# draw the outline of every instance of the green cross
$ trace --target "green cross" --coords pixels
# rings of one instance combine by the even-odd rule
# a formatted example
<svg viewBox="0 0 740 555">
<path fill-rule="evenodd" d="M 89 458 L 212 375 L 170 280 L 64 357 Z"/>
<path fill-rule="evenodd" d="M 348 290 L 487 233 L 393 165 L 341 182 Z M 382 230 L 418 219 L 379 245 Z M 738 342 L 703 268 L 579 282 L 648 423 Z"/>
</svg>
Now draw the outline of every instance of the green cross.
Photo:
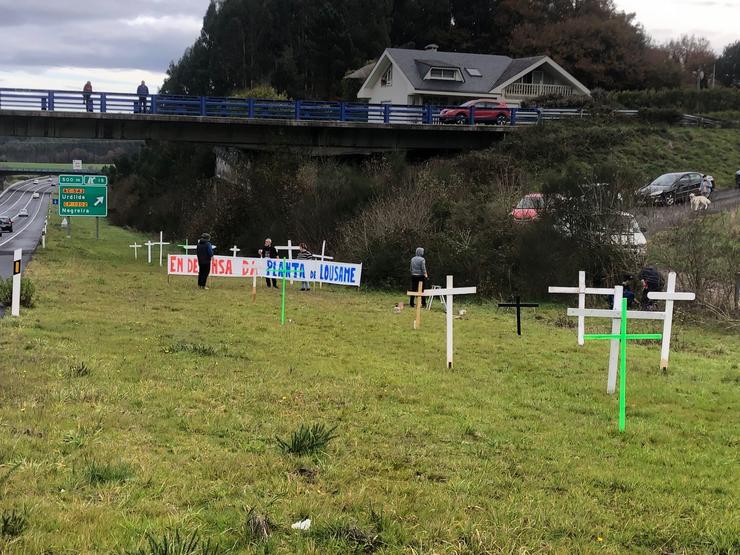
<svg viewBox="0 0 740 555">
<path fill-rule="evenodd" d="M 619 428 L 620 432 L 624 432 L 626 424 L 626 349 L 628 340 L 649 339 L 662 339 L 662 334 L 627 334 L 627 300 L 625 297 L 622 302 L 620 334 L 587 334 L 583 337 L 587 340 L 619 340 L 620 344 L 620 388 L 619 411 Z"/>
</svg>

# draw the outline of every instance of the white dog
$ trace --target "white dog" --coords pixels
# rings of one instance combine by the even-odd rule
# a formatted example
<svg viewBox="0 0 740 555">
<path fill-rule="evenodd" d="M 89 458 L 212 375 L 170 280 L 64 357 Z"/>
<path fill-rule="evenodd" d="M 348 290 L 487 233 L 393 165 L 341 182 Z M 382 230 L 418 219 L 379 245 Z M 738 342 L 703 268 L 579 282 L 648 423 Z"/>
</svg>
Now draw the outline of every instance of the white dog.
<svg viewBox="0 0 740 555">
<path fill-rule="evenodd" d="M 702 195 L 696 195 L 691 192 L 690 197 L 691 206 L 694 211 L 697 211 L 701 209 L 706 210 L 709 206 L 711 204 L 711 200 L 706 197 Z"/>
</svg>

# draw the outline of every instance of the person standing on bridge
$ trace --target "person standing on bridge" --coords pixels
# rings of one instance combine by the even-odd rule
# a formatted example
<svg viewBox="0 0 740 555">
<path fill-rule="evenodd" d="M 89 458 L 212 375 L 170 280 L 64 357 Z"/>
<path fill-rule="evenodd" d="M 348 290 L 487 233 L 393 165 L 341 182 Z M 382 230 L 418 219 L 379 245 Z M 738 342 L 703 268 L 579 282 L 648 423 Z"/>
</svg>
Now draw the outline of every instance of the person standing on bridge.
<svg viewBox="0 0 740 555">
<path fill-rule="evenodd" d="M 199 271 L 198 278 L 198 286 L 202 289 L 209 289 L 206 285 L 211 268 L 211 261 L 213 257 L 213 248 L 210 242 L 210 235 L 207 233 L 203 233 L 197 244 L 196 251 L 198 262 Z"/>
<path fill-rule="evenodd" d="M 92 86 L 90 81 L 87 81 L 83 88 L 83 104 L 85 107 L 87 112 L 93 112 L 93 101 L 91 97 L 93 90 Z"/>
<path fill-rule="evenodd" d="M 263 258 L 273 258 L 273 259 L 278 257 L 278 252 L 276 248 L 272 244 L 272 240 L 266 237 L 263 248 L 258 249 L 258 254 Z M 275 278 L 266 277 L 266 284 L 269 289 L 272 286 L 277 289 L 278 287 L 277 279 Z"/>
<path fill-rule="evenodd" d="M 140 113 L 146 113 L 147 107 L 147 101 L 149 93 L 149 90 L 143 79 L 137 89 L 137 94 L 139 98 L 139 109 Z"/>
</svg>

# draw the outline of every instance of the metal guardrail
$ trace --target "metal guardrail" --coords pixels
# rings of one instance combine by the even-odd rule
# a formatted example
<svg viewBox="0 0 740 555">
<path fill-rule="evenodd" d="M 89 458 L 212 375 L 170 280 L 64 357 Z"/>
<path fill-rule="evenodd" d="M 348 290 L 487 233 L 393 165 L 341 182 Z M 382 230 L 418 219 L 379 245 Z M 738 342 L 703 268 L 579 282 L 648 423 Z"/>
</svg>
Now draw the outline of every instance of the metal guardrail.
<svg viewBox="0 0 740 555">
<path fill-rule="evenodd" d="M 151 95 L 141 96 L 137 94 L 108 92 L 91 92 L 6 88 L 0 88 L 0 110 L 16 109 L 35 111 L 91 112 L 239 118 L 305 121 L 326 121 L 392 124 L 411 124 L 434 125 L 450 123 L 442 112 L 448 108 L 464 115 L 463 124 L 496 123 L 486 119 L 480 109 L 473 107 L 423 105 L 417 106 L 331 101 L 277 100 L 246 98 L 169 95 Z M 546 120 L 588 115 L 580 110 L 543 110 L 507 108 L 507 125 L 526 125 L 539 123 Z"/>
</svg>

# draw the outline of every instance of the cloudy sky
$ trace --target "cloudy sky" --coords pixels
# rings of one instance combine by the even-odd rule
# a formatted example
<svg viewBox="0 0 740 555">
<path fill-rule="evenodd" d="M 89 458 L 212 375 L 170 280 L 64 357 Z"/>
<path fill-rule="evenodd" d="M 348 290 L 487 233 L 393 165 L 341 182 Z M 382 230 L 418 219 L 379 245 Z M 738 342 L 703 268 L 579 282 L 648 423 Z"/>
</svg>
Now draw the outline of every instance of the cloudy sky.
<svg viewBox="0 0 740 555">
<path fill-rule="evenodd" d="M 208 0 L 18 0 L 0 0 L 0 87 L 69 89 L 77 90 L 90 78 L 96 90 L 125 91 L 134 89 L 141 79 L 145 79 L 153 92 L 162 84 L 169 61 L 178 59 L 184 50 L 198 36 Z M 708 37 L 718 53 L 727 44 L 739 39 L 740 0 L 614 0 L 619 9 L 637 14 L 637 19 L 657 41 L 662 42 L 686 32 Z"/>
</svg>

